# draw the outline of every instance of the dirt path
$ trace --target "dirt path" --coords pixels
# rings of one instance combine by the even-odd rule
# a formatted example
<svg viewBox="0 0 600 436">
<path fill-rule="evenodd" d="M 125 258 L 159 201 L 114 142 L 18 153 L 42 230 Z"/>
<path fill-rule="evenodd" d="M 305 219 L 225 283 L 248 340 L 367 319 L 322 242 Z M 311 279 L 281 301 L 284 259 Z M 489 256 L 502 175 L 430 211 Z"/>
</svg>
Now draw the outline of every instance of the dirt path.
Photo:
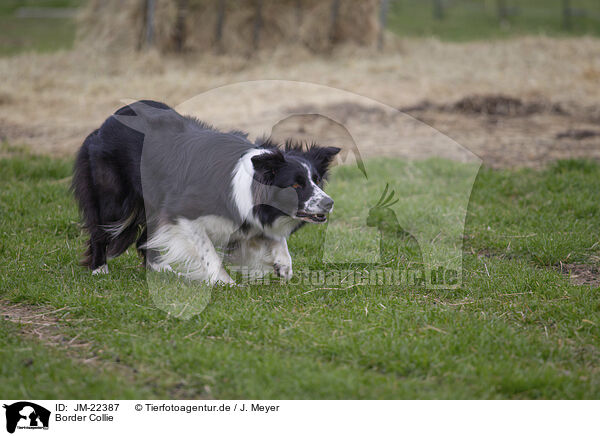
<svg viewBox="0 0 600 436">
<path fill-rule="evenodd" d="M 25 337 L 36 340 L 45 345 L 60 349 L 68 357 L 83 364 L 92 366 L 99 369 L 117 370 L 121 373 L 132 377 L 137 370 L 113 360 L 109 361 L 101 356 L 102 350 L 90 342 L 81 340 L 79 336 L 70 337 L 64 333 L 64 325 L 84 322 L 89 320 L 81 318 L 72 318 L 69 312 L 74 308 L 64 307 L 56 309 L 44 307 L 13 303 L 6 300 L 0 300 L 0 317 L 4 320 L 19 326 L 19 333 Z"/>
</svg>

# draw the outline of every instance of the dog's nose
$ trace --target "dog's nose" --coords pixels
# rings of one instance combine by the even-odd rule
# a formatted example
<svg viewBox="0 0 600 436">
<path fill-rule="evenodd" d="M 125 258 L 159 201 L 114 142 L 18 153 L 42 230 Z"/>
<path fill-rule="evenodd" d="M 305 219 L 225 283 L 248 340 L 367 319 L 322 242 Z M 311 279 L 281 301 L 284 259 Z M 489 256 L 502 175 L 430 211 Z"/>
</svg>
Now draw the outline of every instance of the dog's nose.
<svg viewBox="0 0 600 436">
<path fill-rule="evenodd" d="M 332 199 L 329 197 L 324 197 L 319 203 L 319 207 L 326 212 L 330 212 L 332 210 L 334 203 L 333 199 Z"/>
</svg>

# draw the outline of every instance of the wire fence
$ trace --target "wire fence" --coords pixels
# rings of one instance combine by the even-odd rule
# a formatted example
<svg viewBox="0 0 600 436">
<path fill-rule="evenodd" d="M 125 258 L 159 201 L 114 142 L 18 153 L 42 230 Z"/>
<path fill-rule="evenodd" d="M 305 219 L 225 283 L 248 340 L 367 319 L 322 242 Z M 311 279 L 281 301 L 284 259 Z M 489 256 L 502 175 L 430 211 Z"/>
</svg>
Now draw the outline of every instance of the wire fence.
<svg viewBox="0 0 600 436">
<path fill-rule="evenodd" d="M 571 29 L 573 25 L 573 19 L 579 17 L 591 18 L 600 24 L 600 0 L 532 0 L 528 1 L 508 0 L 382 0 L 382 9 L 389 11 L 391 6 L 395 6 L 397 10 L 403 10 L 408 13 L 429 8 L 431 17 L 436 20 L 443 21 L 452 19 L 452 13 L 459 11 L 476 15 L 480 14 L 495 15 L 500 22 L 521 16 L 536 16 L 542 18 L 559 18 L 565 29 Z"/>
<path fill-rule="evenodd" d="M 600 0 L 381 0 L 381 8 L 380 21 L 382 32 L 378 42 L 378 48 L 384 47 L 384 29 L 390 30 L 401 36 L 435 36 L 444 39 L 464 40 L 475 39 L 485 39 L 491 37 L 530 34 L 565 35 L 593 35 L 600 36 Z"/>
</svg>

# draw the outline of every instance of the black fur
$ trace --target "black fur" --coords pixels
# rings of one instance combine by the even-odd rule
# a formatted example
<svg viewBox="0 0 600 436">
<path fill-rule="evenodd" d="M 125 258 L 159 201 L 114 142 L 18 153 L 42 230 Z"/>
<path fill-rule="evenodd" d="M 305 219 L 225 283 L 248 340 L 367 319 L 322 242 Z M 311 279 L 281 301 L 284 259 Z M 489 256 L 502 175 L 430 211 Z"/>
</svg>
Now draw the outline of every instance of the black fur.
<svg viewBox="0 0 600 436">
<path fill-rule="evenodd" d="M 146 232 L 140 229 L 145 223 L 144 203 L 141 186 L 140 163 L 144 135 L 125 126 L 113 117 L 109 117 L 100 128 L 90 134 L 85 140 L 78 154 L 75 162 L 72 188 L 83 216 L 83 224 L 90 236 L 82 264 L 93 269 L 105 264 L 108 257 L 115 257 L 121 254 L 132 244 L 136 242 L 141 255 L 145 256 L 144 250 L 140 246 L 145 242 Z M 130 223 L 117 238 L 112 238 L 103 226 L 115 224 L 131 217 Z M 115 115 L 136 116 L 135 112 L 127 105 L 116 111 Z M 171 109 L 166 105 L 152 101 L 143 102 L 158 109 Z"/>
</svg>

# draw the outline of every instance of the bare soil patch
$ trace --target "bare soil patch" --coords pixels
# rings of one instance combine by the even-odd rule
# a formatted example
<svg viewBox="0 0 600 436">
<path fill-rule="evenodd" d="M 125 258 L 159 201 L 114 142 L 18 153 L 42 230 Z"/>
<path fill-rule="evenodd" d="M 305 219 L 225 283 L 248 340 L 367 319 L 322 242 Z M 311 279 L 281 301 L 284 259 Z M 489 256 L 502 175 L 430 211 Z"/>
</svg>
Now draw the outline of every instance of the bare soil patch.
<svg viewBox="0 0 600 436">
<path fill-rule="evenodd" d="M 403 108 L 403 111 L 408 112 L 436 111 L 454 113 L 460 113 L 467 115 L 504 116 L 521 117 L 536 114 L 552 114 L 565 115 L 569 112 L 559 103 L 554 103 L 540 99 L 531 101 L 524 101 L 519 98 L 500 94 L 486 94 L 482 95 L 471 95 L 461 98 L 455 102 L 448 104 L 437 104 L 427 100 L 415 106 Z"/>
<path fill-rule="evenodd" d="M 600 287 L 600 270 L 597 266 L 588 264 L 579 264 L 573 263 L 569 264 L 561 263 L 558 267 L 560 272 L 567 277 L 568 277 L 571 283 L 577 285 L 588 285 L 594 287 Z"/>
<path fill-rule="evenodd" d="M 427 101 L 420 104 L 401 109 L 409 114 L 449 136 L 481 158 L 486 165 L 497 168 L 524 166 L 538 168 L 558 159 L 585 158 L 600 160 L 600 132 L 597 127 L 596 115 L 600 110 L 595 106 L 582 106 L 571 102 L 557 103 L 542 99 L 527 100 L 512 96 L 502 95 L 471 95 L 450 103 L 436 104 Z"/>
<path fill-rule="evenodd" d="M 585 129 L 570 129 L 563 132 L 558 133 L 556 136 L 557 139 L 567 139 L 582 140 L 595 137 L 600 136 L 600 131 L 597 131 Z"/>
<path fill-rule="evenodd" d="M 475 95 L 465 97 L 450 106 L 449 110 L 467 114 L 479 114 L 491 116 L 527 116 L 540 113 L 565 114 L 566 112 L 560 104 L 541 101 L 524 101 L 518 98 L 502 95 Z"/>
<path fill-rule="evenodd" d="M 77 342 L 62 335 L 60 331 L 61 318 L 65 319 L 68 313 L 69 307 L 65 307 L 53 310 L 41 308 L 20 304 L 10 303 L 0 299 L 0 317 L 5 320 L 20 325 L 22 333 L 28 336 L 32 336 L 50 345 L 56 346 L 68 344 L 73 344 Z M 78 341 L 77 346 L 87 346 L 89 345 Z"/>
</svg>

